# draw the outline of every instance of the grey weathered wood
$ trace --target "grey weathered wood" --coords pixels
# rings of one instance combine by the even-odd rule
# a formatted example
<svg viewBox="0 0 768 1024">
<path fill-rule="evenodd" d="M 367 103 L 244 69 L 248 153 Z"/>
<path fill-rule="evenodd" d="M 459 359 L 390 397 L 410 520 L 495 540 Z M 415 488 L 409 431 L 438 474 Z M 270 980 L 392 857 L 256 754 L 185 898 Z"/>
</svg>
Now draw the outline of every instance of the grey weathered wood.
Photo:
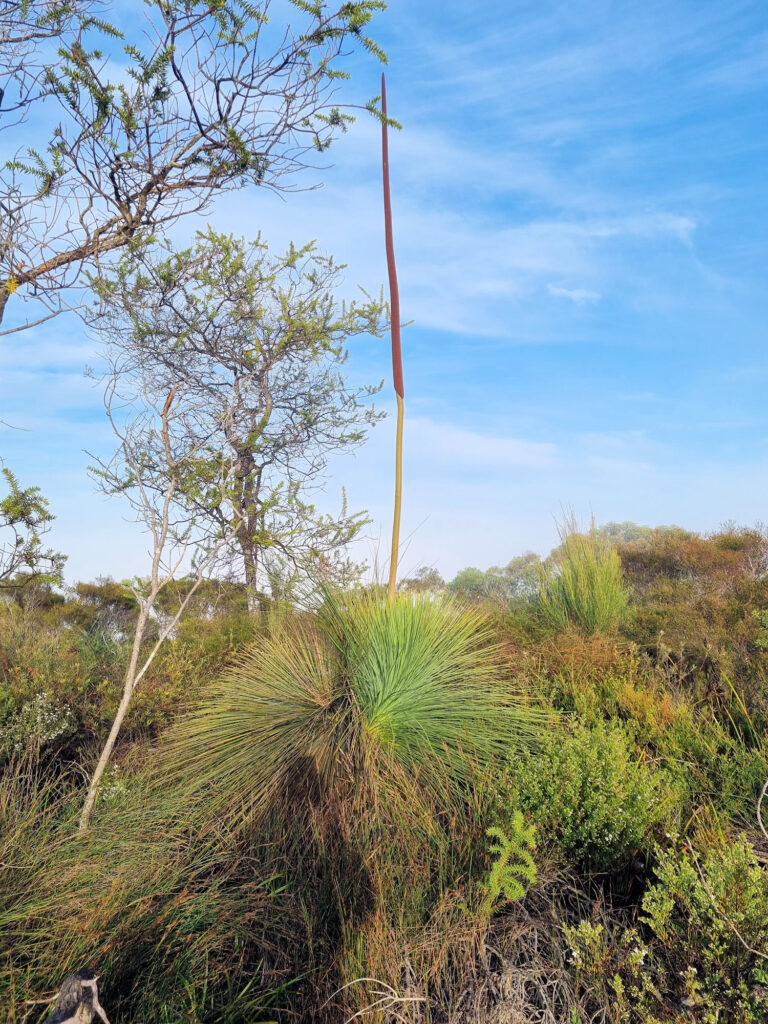
<svg viewBox="0 0 768 1024">
<path fill-rule="evenodd" d="M 82 969 L 68 976 L 62 985 L 50 1014 L 45 1024 L 91 1024 L 97 1015 L 105 1024 L 110 1023 L 99 1001 L 97 985 L 98 976 L 90 969 Z"/>
</svg>

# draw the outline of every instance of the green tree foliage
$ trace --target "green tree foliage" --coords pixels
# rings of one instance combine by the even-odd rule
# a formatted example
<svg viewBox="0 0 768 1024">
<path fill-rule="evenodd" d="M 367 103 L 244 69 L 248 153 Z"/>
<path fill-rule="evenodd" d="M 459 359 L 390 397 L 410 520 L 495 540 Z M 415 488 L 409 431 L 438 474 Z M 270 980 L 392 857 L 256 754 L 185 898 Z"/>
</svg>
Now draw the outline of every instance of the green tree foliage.
<svg viewBox="0 0 768 1024">
<path fill-rule="evenodd" d="M 0 501 L 0 589 L 13 588 L 17 590 L 33 584 L 60 583 L 66 556 L 43 546 L 42 536 L 49 529 L 54 517 L 50 511 L 48 502 L 37 487 L 21 488 L 16 477 L 6 466 L 0 470 L 9 491 Z"/>
<path fill-rule="evenodd" d="M 637 524 L 631 521 L 617 522 L 612 521 L 601 525 L 596 529 L 597 536 L 615 545 L 619 544 L 632 543 L 645 539 L 652 533 L 652 528 Z"/>
<path fill-rule="evenodd" d="M 470 567 L 460 571 L 448 585 L 450 591 L 465 600 L 476 602 L 487 601 L 504 605 L 525 602 L 536 592 L 538 576 L 536 568 L 539 562 L 539 557 L 530 551 L 511 560 L 503 567 L 492 567 L 485 571 Z"/>
<path fill-rule="evenodd" d="M 80 617 L 93 633 L 99 632 L 111 639 L 126 635 L 134 625 L 138 614 L 139 602 L 128 584 L 116 582 L 110 578 L 101 577 L 95 582 L 76 584 L 74 590 L 78 603 L 85 611 Z"/>
<path fill-rule="evenodd" d="M 438 570 L 433 567 L 420 567 L 411 577 L 401 580 L 399 586 L 401 590 L 414 593 L 418 593 L 429 592 L 438 593 L 444 590 L 446 586 L 445 582 Z"/>
<path fill-rule="evenodd" d="M 458 572 L 448 586 L 449 591 L 467 600 L 474 601 L 482 600 L 487 595 L 486 573 L 476 567 L 468 567 Z"/>
<path fill-rule="evenodd" d="M 78 32 L 95 23 L 93 16 L 96 5 L 88 0 L 5 0 L 0 15 L 0 128 L 18 125 L 23 119 L 32 103 L 44 95 L 47 67 L 44 56 L 50 57 L 54 51 L 49 45 L 52 41 L 70 39 Z"/>
<path fill-rule="evenodd" d="M 379 387 L 352 387 L 341 374 L 349 338 L 382 332 L 385 307 L 366 296 L 363 301 L 341 302 L 333 294 L 341 268 L 310 245 L 273 257 L 261 241 L 249 243 L 207 229 L 192 247 L 179 252 L 145 252 L 140 259 L 127 258 L 120 263 L 116 276 L 99 284 L 102 313 L 98 322 L 110 363 L 119 369 L 121 387 L 145 388 L 160 396 L 181 388 L 192 406 L 199 446 L 195 459 L 189 462 L 176 496 L 189 515 L 224 532 L 230 526 L 232 509 L 238 518 L 232 548 L 254 609 L 273 576 L 289 589 L 291 569 L 322 573 L 327 578 L 345 579 L 351 569 L 343 549 L 367 521 L 363 515 L 349 513 L 344 500 L 339 515 L 320 514 L 312 502 L 331 454 L 356 447 L 380 415 L 367 401 Z M 222 459 L 228 468 L 228 494 L 218 493 Z"/>
<path fill-rule="evenodd" d="M 385 7 L 383 0 L 345 0 L 332 6 L 313 0 L 290 0 L 285 10 L 291 21 L 282 31 L 269 23 L 269 3 L 236 0 L 148 0 L 143 9 L 144 25 L 136 21 L 132 5 L 124 11 L 84 1 L 12 0 L 0 9 L 0 89 L 9 95 L 5 110 L 22 112 L 35 102 L 29 133 L 37 137 L 4 164 L 0 173 L 0 323 L 10 295 L 42 303 L 45 318 L 63 309 L 65 290 L 78 282 L 84 268 L 96 273 L 110 254 L 169 227 L 181 217 L 204 209 L 217 194 L 251 184 L 279 190 L 294 186 L 297 172 L 307 167 L 312 153 L 324 151 L 353 118 L 334 104 L 334 89 L 349 47 L 356 45 L 384 60 L 381 50 L 366 33 L 373 15 Z M 14 124 L 13 117 L 0 120 L 0 128 Z"/>
</svg>

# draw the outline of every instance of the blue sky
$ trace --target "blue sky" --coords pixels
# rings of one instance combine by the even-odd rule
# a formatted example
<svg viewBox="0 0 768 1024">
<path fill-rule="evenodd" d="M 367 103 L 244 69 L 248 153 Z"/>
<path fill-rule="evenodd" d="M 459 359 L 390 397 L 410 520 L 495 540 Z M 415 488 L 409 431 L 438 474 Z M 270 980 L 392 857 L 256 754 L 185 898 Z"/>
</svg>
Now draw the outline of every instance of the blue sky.
<svg viewBox="0 0 768 1024">
<path fill-rule="evenodd" d="M 433 564 L 448 577 L 464 566 L 499 564 L 527 549 L 545 552 L 556 542 L 556 520 L 570 507 L 580 517 L 713 529 L 727 519 L 749 524 L 768 518 L 768 377 L 766 271 L 768 264 L 768 10 L 763 2 L 592 0 L 470 4 L 451 1 L 393 0 L 373 31 L 388 53 L 389 110 L 405 127 L 391 138 L 393 208 L 403 318 L 414 322 L 403 334 L 407 415 L 403 570 Z M 99 394 L 81 373 L 94 348 L 77 321 L 61 318 L 32 332 L 0 340 L 1 418 L 25 430 L 1 430 L 0 451 L 24 483 L 42 486 L 58 518 L 50 540 L 69 554 L 69 579 L 143 572 L 145 543 L 117 499 L 107 502 L 93 492 L 83 449 L 110 451 Z M 324 186 L 281 199 L 255 190 L 223 197 L 205 218 L 221 229 L 265 238 L 275 247 L 311 239 L 348 265 L 345 288 L 377 290 L 387 278 L 383 255 L 378 126 L 365 115 L 328 154 L 328 166 L 301 181 Z M 365 449 L 334 461 L 324 500 L 333 509 L 345 484 L 352 508 L 368 508 L 374 521 L 357 555 L 389 550 L 393 419 L 376 428 Z M 355 341 L 348 374 L 361 382 L 389 378 L 388 342 Z M 371 59 L 353 59 L 347 97 L 361 102 L 378 91 L 379 68 Z M 180 239 L 202 225 L 185 222 Z M 389 386 L 381 404 L 392 408 Z"/>
</svg>

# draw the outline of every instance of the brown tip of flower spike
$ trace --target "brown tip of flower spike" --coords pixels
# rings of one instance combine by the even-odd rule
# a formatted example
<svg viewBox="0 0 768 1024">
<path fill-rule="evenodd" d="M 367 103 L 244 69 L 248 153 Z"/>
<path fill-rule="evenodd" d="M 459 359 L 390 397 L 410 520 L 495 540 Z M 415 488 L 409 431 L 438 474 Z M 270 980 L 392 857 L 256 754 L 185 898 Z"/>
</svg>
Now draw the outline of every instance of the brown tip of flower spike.
<svg viewBox="0 0 768 1024">
<path fill-rule="evenodd" d="M 404 395 L 400 332 L 400 316 L 399 297 L 393 240 L 389 174 L 388 132 L 385 76 L 382 72 L 381 98 L 382 104 L 382 143 L 384 204 L 386 251 L 390 293 L 393 381 L 396 393 L 403 399 Z"/>
</svg>

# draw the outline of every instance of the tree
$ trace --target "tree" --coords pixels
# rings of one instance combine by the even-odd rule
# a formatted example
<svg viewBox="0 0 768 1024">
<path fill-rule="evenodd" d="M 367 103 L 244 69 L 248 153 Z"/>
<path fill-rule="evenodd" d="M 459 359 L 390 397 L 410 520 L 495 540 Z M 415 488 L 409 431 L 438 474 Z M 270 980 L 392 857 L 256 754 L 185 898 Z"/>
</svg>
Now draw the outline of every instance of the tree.
<svg viewBox="0 0 768 1024">
<path fill-rule="evenodd" d="M 212 530 L 191 515 L 185 498 L 197 485 L 197 465 L 204 452 L 208 493 L 217 493 L 222 504 L 227 503 L 233 468 L 222 452 L 217 462 L 195 408 L 196 396 L 181 383 L 172 384 L 165 397 L 156 390 L 156 379 L 139 365 L 112 364 L 105 392 L 106 411 L 119 442 L 115 455 L 108 463 L 97 459 L 91 471 L 106 494 L 119 494 L 126 498 L 151 537 L 151 565 L 149 577 L 135 579 L 131 588 L 138 606 L 131 649 L 121 699 L 107 739 L 91 779 L 80 821 L 81 830 L 88 829 L 102 775 L 109 761 L 136 688 L 164 642 L 177 625 L 194 594 L 209 573 L 215 569 L 220 552 L 227 546 L 237 525 L 237 511 L 232 509 L 228 530 Z M 166 614 L 146 653 L 145 644 L 158 597 L 180 572 L 188 567 L 191 558 L 191 570 L 174 615 Z"/>
<path fill-rule="evenodd" d="M 492 567 L 485 571 L 470 567 L 460 571 L 448 585 L 449 590 L 467 600 L 475 602 L 484 601 L 492 601 L 504 605 L 516 601 L 524 601 L 532 597 L 538 590 L 538 573 L 539 557 L 531 551 L 513 558 L 505 567 Z"/>
<path fill-rule="evenodd" d="M 74 594 L 77 601 L 72 603 L 79 613 L 80 622 L 91 631 L 100 633 L 114 641 L 123 639 L 135 626 L 139 610 L 139 603 L 129 586 L 115 581 L 109 577 L 101 577 L 90 583 L 80 582 L 75 585 Z"/>
<path fill-rule="evenodd" d="M 487 582 L 485 572 L 475 567 L 467 567 L 457 573 L 457 575 L 448 583 L 448 591 L 470 601 L 482 601 L 487 595 Z"/>
<path fill-rule="evenodd" d="M 294 172 L 306 167 L 309 153 L 324 150 L 352 118 L 333 104 L 335 82 L 346 75 L 338 66 L 350 40 L 384 60 L 382 52 L 364 30 L 384 0 L 345 0 L 331 7 L 322 0 L 289 0 L 300 23 L 279 31 L 268 19 L 270 0 L 146 0 L 146 29 L 127 42 L 119 28 L 93 16 L 94 4 L 81 0 L 11 0 L 0 15 L 0 114 L 4 114 L 2 91 L 12 95 L 7 109 L 22 113 L 33 101 L 36 105 L 35 130 L 48 114 L 49 134 L 20 149 L 0 172 L 0 324 L 9 298 L 16 294 L 41 303 L 45 311 L 36 324 L 65 308 L 64 291 L 78 282 L 84 269 L 96 273 L 114 251 L 140 243 L 187 214 L 204 210 L 217 194 L 253 183 L 280 191 L 294 187 Z M 52 54 L 48 39 L 60 32 L 58 52 Z"/>
<path fill-rule="evenodd" d="M 18 125 L 33 102 L 42 97 L 46 70 L 43 60 L 44 48 L 48 41 L 70 39 L 74 33 L 97 23 L 89 17 L 89 11 L 94 5 L 86 0 L 4 0 L 0 16 L 0 119 L 0 129 Z"/>
<path fill-rule="evenodd" d="M 406 592 L 415 593 L 438 593 L 444 591 L 446 587 L 445 581 L 437 569 L 424 566 L 416 570 L 412 576 L 402 580 L 400 584 L 400 589 Z"/>
<path fill-rule="evenodd" d="M 498 580 L 497 591 L 505 597 L 507 601 L 530 598 L 536 594 L 538 587 L 540 557 L 531 551 L 514 557 L 501 570 L 494 567 L 488 570 L 488 575 Z"/>
<path fill-rule="evenodd" d="M 21 488 L 16 477 L 6 466 L 1 471 L 8 488 L 8 494 L 0 500 L 0 590 L 7 589 L 17 590 L 31 584 L 60 583 L 66 556 L 43 547 L 41 536 L 47 532 L 54 517 L 50 511 L 48 502 L 37 487 Z"/>
<path fill-rule="evenodd" d="M 630 521 L 618 522 L 611 521 L 597 527 L 597 534 L 614 545 L 618 545 L 640 541 L 648 539 L 654 531 L 651 527 L 640 525 Z"/>
<path fill-rule="evenodd" d="M 362 302 L 341 303 L 332 295 L 341 268 L 309 245 L 272 258 L 261 240 L 250 244 L 208 229 L 193 247 L 179 252 L 148 252 L 121 260 L 117 274 L 98 286 L 101 313 L 97 325 L 113 363 L 151 378 L 153 391 L 163 393 L 176 384 L 194 399 L 200 437 L 206 439 L 181 493 L 188 513 L 224 532 L 230 528 L 232 509 L 238 514 L 233 547 L 245 579 L 250 609 L 257 609 L 271 558 L 285 583 L 295 571 L 337 578 L 351 569 L 342 552 L 367 520 L 361 515 L 349 513 L 344 500 L 339 515 L 319 515 L 310 497 L 320 487 L 330 454 L 356 447 L 381 415 L 364 401 L 379 388 L 350 386 L 337 369 L 346 359 L 345 344 L 353 335 L 381 333 L 385 311 L 382 303 L 365 296 Z M 231 470 L 229 491 L 216 491 L 222 457 Z"/>
</svg>

